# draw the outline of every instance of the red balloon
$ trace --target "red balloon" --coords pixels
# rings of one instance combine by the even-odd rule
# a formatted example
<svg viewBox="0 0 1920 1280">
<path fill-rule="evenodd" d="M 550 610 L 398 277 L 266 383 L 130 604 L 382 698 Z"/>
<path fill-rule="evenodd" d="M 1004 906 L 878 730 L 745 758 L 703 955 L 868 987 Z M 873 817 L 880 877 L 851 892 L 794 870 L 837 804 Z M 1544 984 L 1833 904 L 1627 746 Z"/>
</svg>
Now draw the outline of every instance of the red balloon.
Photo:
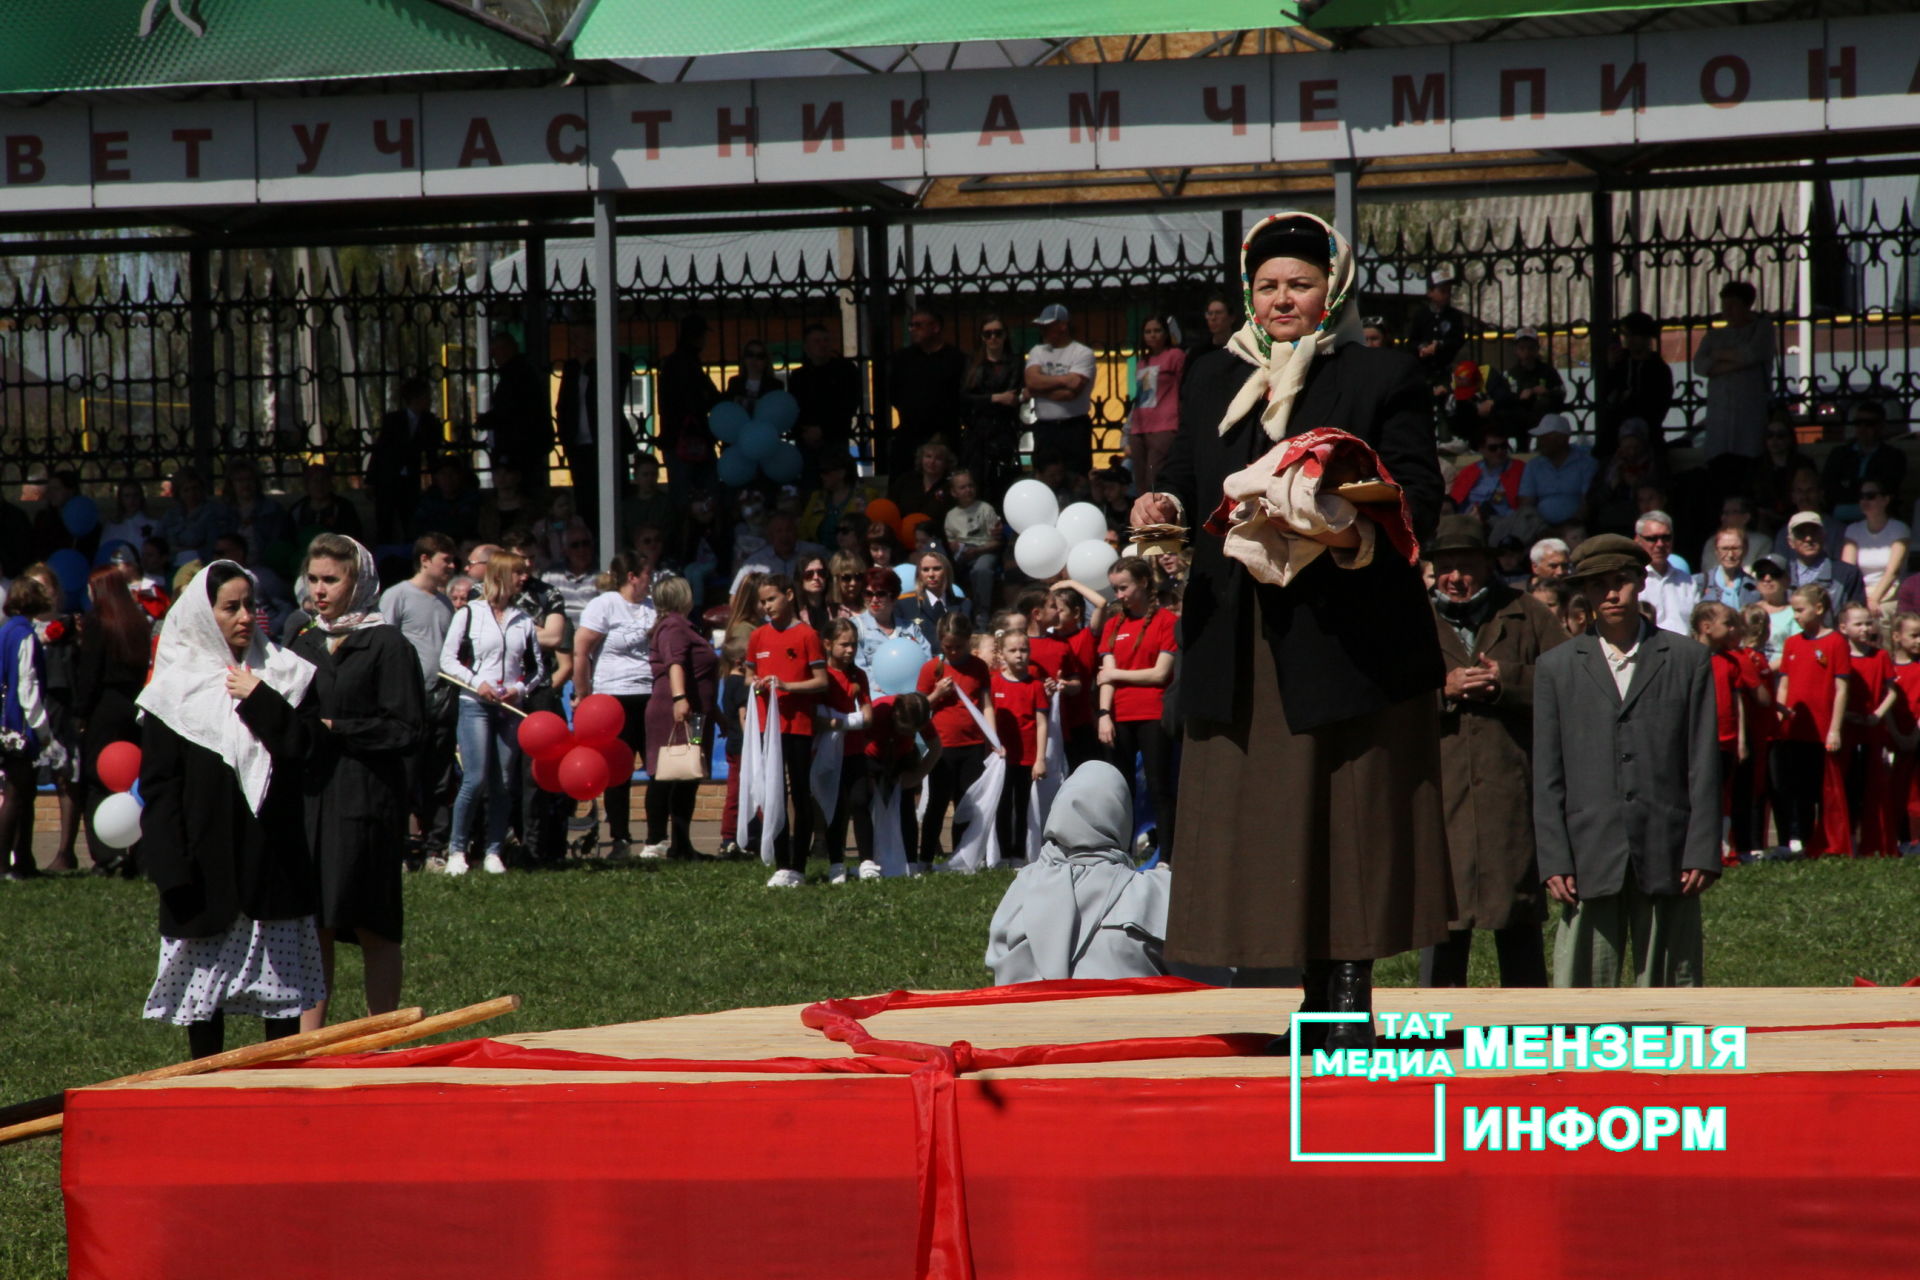
<svg viewBox="0 0 1920 1280">
<path fill-rule="evenodd" d="M 623 739 L 616 739 L 597 748 L 605 757 L 608 768 L 607 789 L 630 784 L 635 767 L 635 752 Z"/>
<path fill-rule="evenodd" d="M 537 711 L 524 718 L 518 729 L 518 742 L 523 752 L 536 760 L 562 756 L 569 747 L 570 732 L 563 717 L 551 711 Z"/>
<path fill-rule="evenodd" d="M 532 765 L 532 775 L 537 787 L 549 792 L 560 794 L 563 790 L 560 779 L 561 756 L 551 756 L 544 758 L 535 758 Z"/>
<path fill-rule="evenodd" d="M 95 770 L 103 786 L 113 792 L 127 792 L 138 780 L 142 758 L 139 746 L 131 742 L 115 742 L 104 747 L 97 756 Z"/>
<path fill-rule="evenodd" d="M 561 759 L 558 773 L 562 790 L 577 801 L 589 800 L 603 791 L 608 783 L 607 758 L 598 748 L 587 746 L 576 746 Z"/>
<path fill-rule="evenodd" d="M 573 728 L 576 741 L 581 745 L 598 746 L 608 742 L 619 736 L 625 724 L 625 710 L 615 697 L 604 694 L 591 694 L 574 706 Z"/>
</svg>

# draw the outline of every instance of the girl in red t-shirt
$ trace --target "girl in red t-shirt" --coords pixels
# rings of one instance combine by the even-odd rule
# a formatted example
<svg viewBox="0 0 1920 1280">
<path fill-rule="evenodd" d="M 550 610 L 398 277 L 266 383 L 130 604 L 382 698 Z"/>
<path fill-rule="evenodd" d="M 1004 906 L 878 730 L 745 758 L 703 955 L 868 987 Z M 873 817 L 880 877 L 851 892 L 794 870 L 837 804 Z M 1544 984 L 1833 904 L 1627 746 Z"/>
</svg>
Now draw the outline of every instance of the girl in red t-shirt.
<svg viewBox="0 0 1920 1280">
<path fill-rule="evenodd" d="M 1838 630 L 1848 640 L 1852 670 L 1847 702 L 1855 709 L 1846 714 L 1843 729 L 1844 746 L 1842 756 L 1849 810 L 1853 820 L 1852 833 L 1856 855 L 1896 857 L 1895 832 L 1898 825 L 1894 807 L 1887 722 L 1901 696 L 1890 655 L 1880 647 L 1876 613 L 1863 605 L 1850 605 L 1841 610 Z"/>
<path fill-rule="evenodd" d="M 783 826 L 775 841 L 775 870 L 768 887 L 798 887 L 804 883 L 803 870 L 812 845 L 815 807 L 809 793 L 815 699 L 829 690 L 825 654 L 816 631 L 797 619 L 792 582 L 782 573 L 765 576 L 758 589 L 761 606 L 768 620 L 749 636 L 746 668 L 765 715 L 768 708 L 766 692 L 776 689 L 780 695 L 780 738 L 792 821 Z"/>
<path fill-rule="evenodd" d="M 1751 760 L 1745 748 L 1748 732 L 1744 690 L 1752 679 L 1749 667 L 1739 658 L 1737 646 L 1742 634 L 1740 616 L 1730 607 L 1717 601 L 1697 604 L 1690 619 L 1695 639 L 1710 651 L 1716 707 L 1717 735 L 1722 767 L 1723 865 L 1738 865 L 1738 853 L 1753 850 L 1755 838 L 1747 828 L 1748 797 L 1751 789 Z"/>
<path fill-rule="evenodd" d="M 1100 647 L 1098 734 L 1119 769 L 1131 782 L 1135 754 L 1142 758 L 1147 788 L 1151 794 L 1162 861 L 1170 861 L 1174 851 L 1176 742 L 1162 725 L 1165 689 L 1172 680 L 1177 645 L 1175 614 L 1156 605 L 1151 564 L 1138 556 L 1121 559 L 1108 573 L 1120 611 L 1107 622 Z"/>
<path fill-rule="evenodd" d="M 1905 611 L 1896 614 L 1892 624 L 1893 678 L 1902 696 L 1893 711 L 1892 738 L 1896 749 L 1893 789 L 1901 852 L 1909 856 L 1920 851 L 1920 763 L 1915 756 L 1916 747 L 1920 747 L 1920 614 Z"/>
<path fill-rule="evenodd" d="M 997 834 L 1003 858 L 1019 860 L 1027 856 L 1031 782 L 1045 778 L 1051 698 L 1039 673 L 1031 664 L 1029 636 L 1022 631 L 1010 631 L 1000 638 L 1000 667 L 991 678 L 991 694 L 996 730 L 1008 752 L 1008 769 L 997 816 Z"/>
<path fill-rule="evenodd" d="M 850 618 L 837 618 L 827 624 L 822 634 L 829 687 L 816 712 L 816 733 L 840 732 L 844 740 L 842 764 L 833 816 L 825 821 L 830 883 L 839 884 L 846 881 L 845 854 L 849 821 L 862 861 L 873 861 L 873 831 L 870 808 L 871 787 L 866 766 L 867 720 L 872 711 L 869 678 L 855 663 L 859 632 Z M 857 728 L 848 722 L 849 716 L 858 720 Z"/>
<path fill-rule="evenodd" d="M 1778 699 L 1785 722 L 1784 733 L 1772 750 L 1775 809 L 1779 832 L 1790 854 L 1847 850 L 1851 840 L 1840 757 L 1852 662 L 1846 640 L 1826 624 L 1831 599 L 1822 587 L 1811 583 L 1795 590 L 1789 600 L 1801 632 L 1788 637 L 1783 646 Z"/>
<path fill-rule="evenodd" d="M 1747 861 L 1763 856 L 1768 817 L 1768 783 L 1771 745 L 1780 732 L 1780 720 L 1774 697 L 1775 673 L 1765 651 L 1771 636 L 1771 616 L 1761 605 L 1754 604 L 1741 611 L 1745 642 L 1732 653 L 1745 669 L 1746 681 L 1740 686 L 1745 720 L 1740 745 L 1750 784 L 1744 815 L 1736 813 L 1735 824 L 1747 833 L 1751 843 L 1734 847 Z"/>
<path fill-rule="evenodd" d="M 1104 757 L 1095 726 L 1096 693 L 1093 681 L 1099 665 L 1096 634 L 1086 625 L 1087 604 L 1075 588 L 1063 586 L 1053 590 L 1050 596 L 1051 640 L 1059 643 L 1065 656 L 1054 666 L 1048 666 L 1053 651 L 1049 645 L 1036 653 L 1036 661 L 1062 683 L 1062 727 L 1069 768 L 1076 768 L 1087 760 Z"/>
<path fill-rule="evenodd" d="M 941 828 L 949 808 L 955 808 L 983 771 L 988 744 L 977 722 L 960 702 L 963 697 L 988 715 L 991 673 L 987 665 L 971 653 L 973 623 L 964 611 L 956 610 L 944 614 L 938 630 L 942 655 L 923 665 L 916 689 L 927 696 L 933 711 L 932 723 L 943 749 L 940 760 L 928 779 L 928 807 L 919 831 L 919 870 L 925 871 L 940 853 Z M 965 825 L 955 824 L 954 837 L 956 846 L 964 836 Z"/>
</svg>

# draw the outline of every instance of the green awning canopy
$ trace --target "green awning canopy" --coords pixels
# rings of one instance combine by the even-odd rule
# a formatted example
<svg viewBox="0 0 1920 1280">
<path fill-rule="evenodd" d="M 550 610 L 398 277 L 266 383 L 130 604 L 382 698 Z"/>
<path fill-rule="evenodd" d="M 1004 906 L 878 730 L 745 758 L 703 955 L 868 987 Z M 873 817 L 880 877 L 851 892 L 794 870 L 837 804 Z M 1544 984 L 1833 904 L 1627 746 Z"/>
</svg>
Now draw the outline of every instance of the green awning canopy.
<svg viewBox="0 0 1920 1280">
<path fill-rule="evenodd" d="M 1302 20 L 1294 0 L 1215 0 L 1185 6 L 1158 0 L 927 0 L 843 0 L 839 3 L 794 4 L 791 0 L 698 0 L 690 4 L 661 0 L 587 0 L 594 5 L 580 24 L 570 54 L 580 59 L 621 59 L 979 41 L 1247 30 L 1297 25 Z"/>
<path fill-rule="evenodd" d="M 1446 23 L 1562 17 L 1593 13 L 1746 3 L 1756 0 L 1329 0 L 1308 18 L 1306 25 L 1316 30 L 1422 23 Z"/>
<path fill-rule="evenodd" d="M 551 69 L 556 60 L 536 44 L 434 0 L 0 0 L 0 94 L 24 94 Z"/>
</svg>

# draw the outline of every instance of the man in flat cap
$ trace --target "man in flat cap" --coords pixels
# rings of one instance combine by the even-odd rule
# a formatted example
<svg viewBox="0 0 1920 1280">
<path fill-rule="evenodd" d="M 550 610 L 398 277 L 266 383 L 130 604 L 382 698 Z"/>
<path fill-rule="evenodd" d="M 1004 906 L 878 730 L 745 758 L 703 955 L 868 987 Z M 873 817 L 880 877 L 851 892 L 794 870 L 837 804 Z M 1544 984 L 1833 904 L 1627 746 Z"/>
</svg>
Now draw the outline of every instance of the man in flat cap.
<svg viewBox="0 0 1920 1280">
<path fill-rule="evenodd" d="M 1708 650 L 1689 638 L 1656 628 L 1639 610 L 1649 555 L 1629 538 L 1610 534 L 1587 539 L 1574 550 L 1569 579 L 1595 606 L 1592 628 L 1540 657 L 1534 685 L 1534 819 L 1538 862 L 1548 896 L 1561 907 L 1552 974 L 1554 987 L 1616 987 L 1630 942 L 1636 986 L 1703 986 L 1703 945 L 1699 896 L 1719 876 L 1720 782 L 1715 699 Z"/>
<path fill-rule="evenodd" d="M 1479 518 L 1465 514 L 1441 516 L 1437 536 L 1426 546 L 1436 574 L 1432 599 L 1447 678 L 1441 692 L 1441 790 L 1457 909 L 1446 940 L 1421 952 L 1420 984 L 1427 987 L 1468 985 L 1468 962 L 1475 928 L 1493 931 L 1502 987 L 1544 987 L 1548 978 L 1541 936 L 1545 907 L 1534 851 L 1530 790 L 1535 669 L 1541 655 L 1567 641 L 1559 621 L 1544 604 L 1498 578 Z"/>
</svg>

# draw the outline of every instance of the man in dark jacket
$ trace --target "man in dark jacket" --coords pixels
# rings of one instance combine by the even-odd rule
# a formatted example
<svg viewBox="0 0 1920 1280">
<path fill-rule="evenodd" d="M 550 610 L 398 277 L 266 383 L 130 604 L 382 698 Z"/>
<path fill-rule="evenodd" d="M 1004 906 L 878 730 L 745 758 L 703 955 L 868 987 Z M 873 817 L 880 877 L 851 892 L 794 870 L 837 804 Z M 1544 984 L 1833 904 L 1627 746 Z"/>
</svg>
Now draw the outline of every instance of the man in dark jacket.
<svg viewBox="0 0 1920 1280">
<path fill-rule="evenodd" d="M 1466 339 L 1466 323 L 1463 314 L 1451 305 L 1452 293 L 1456 278 L 1450 270 L 1440 269 L 1430 275 L 1426 307 L 1417 310 L 1410 324 L 1407 344 L 1419 362 L 1422 371 L 1436 398 L 1451 394 L 1453 364 Z"/>
<path fill-rule="evenodd" d="M 490 457 L 518 468 L 529 496 L 543 497 L 548 488 L 550 455 L 554 444 L 553 419 L 543 372 L 521 352 L 518 342 L 510 333 L 495 332 L 489 349 L 496 376 L 488 410 L 476 419 L 487 440 Z"/>
<path fill-rule="evenodd" d="M 1660 630 L 1641 616 L 1638 602 L 1650 557 L 1640 545 L 1618 534 L 1588 538 L 1575 549 L 1569 580 L 1594 603 L 1593 629 L 1544 655 L 1536 668 L 1534 695 L 1534 822 L 1539 864 L 1547 894 L 1562 907 L 1552 973 L 1554 987 L 1616 987 L 1630 937 L 1635 980 L 1639 986 L 1704 986 L 1700 896 L 1719 876 L 1721 774 L 1715 697 L 1709 652 L 1688 637 Z"/>
<path fill-rule="evenodd" d="M 791 367 L 787 376 L 787 389 L 799 405 L 795 439 L 800 428 L 819 427 L 821 452 L 845 455 L 852 434 L 854 417 L 861 405 L 860 370 L 852 361 L 835 349 L 831 332 L 824 324 L 812 323 L 803 330 L 803 362 Z"/>
<path fill-rule="evenodd" d="M 703 353 L 709 327 L 703 316 L 691 313 L 680 318 L 675 349 L 658 364 L 658 401 L 654 428 L 673 484 L 679 492 L 712 488 L 715 474 L 714 443 L 707 416 L 721 395 L 704 368 Z"/>
<path fill-rule="evenodd" d="M 937 435 L 944 435 L 950 444 L 959 444 L 961 389 L 967 365 L 965 354 L 945 340 L 943 318 L 925 308 L 914 311 L 908 323 L 913 342 L 892 355 L 888 369 L 889 399 L 900 420 L 884 453 L 879 446 L 882 433 L 876 423 L 876 457 L 886 457 L 889 471 L 896 474 L 912 470 L 914 457 L 920 446 Z"/>
<path fill-rule="evenodd" d="M 1620 426 L 1635 418 L 1649 425 L 1649 443 L 1657 454 L 1665 450 L 1663 425 L 1674 400 L 1672 372 L 1658 347 L 1659 325 L 1647 312 L 1633 311 L 1619 320 L 1620 342 L 1610 349 L 1607 356 L 1611 384 L 1596 416 L 1595 457 L 1611 459 L 1617 445 Z"/>
<path fill-rule="evenodd" d="M 599 491 L 597 359 L 591 354 L 591 330 L 575 330 L 576 350 L 563 365 L 556 405 L 556 421 L 571 476 L 575 511 L 598 532 Z M 618 432 L 615 445 L 616 480 L 626 472 L 626 459 L 637 452 L 638 444 L 624 411 L 631 399 L 632 361 L 623 353 L 616 353 L 619 372 L 615 398 Z"/>
<path fill-rule="evenodd" d="M 430 386 L 424 378 L 412 377 L 400 383 L 397 408 L 385 414 L 366 464 L 366 483 L 374 498 L 376 538 L 386 543 L 407 538 L 426 478 L 431 474 L 432 462 L 446 446 L 443 420 L 430 412 Z"/>
<path fill-rule="evenodd" d="M 1565 631 L 1549 608 L 1494 576 L 1482 522 L 1472 515 L 1446 515 L 1427 550 L 1435 571 L 1434 605 L 1438 635 L 1447 670 L 1441 697 L 1441 785 L 1457 910 L 1447 941 L 1421 951 L 1421 986 L 1466 986 L 1474 929 L 1493 930 L 1503 987 L 1545 987 L 1548 981 L 1540 928 L 1545 913 L 1534 849 L 1530 794 L 1534 676 L 1540 656 L 1566 641 Z"/>
</svg>

